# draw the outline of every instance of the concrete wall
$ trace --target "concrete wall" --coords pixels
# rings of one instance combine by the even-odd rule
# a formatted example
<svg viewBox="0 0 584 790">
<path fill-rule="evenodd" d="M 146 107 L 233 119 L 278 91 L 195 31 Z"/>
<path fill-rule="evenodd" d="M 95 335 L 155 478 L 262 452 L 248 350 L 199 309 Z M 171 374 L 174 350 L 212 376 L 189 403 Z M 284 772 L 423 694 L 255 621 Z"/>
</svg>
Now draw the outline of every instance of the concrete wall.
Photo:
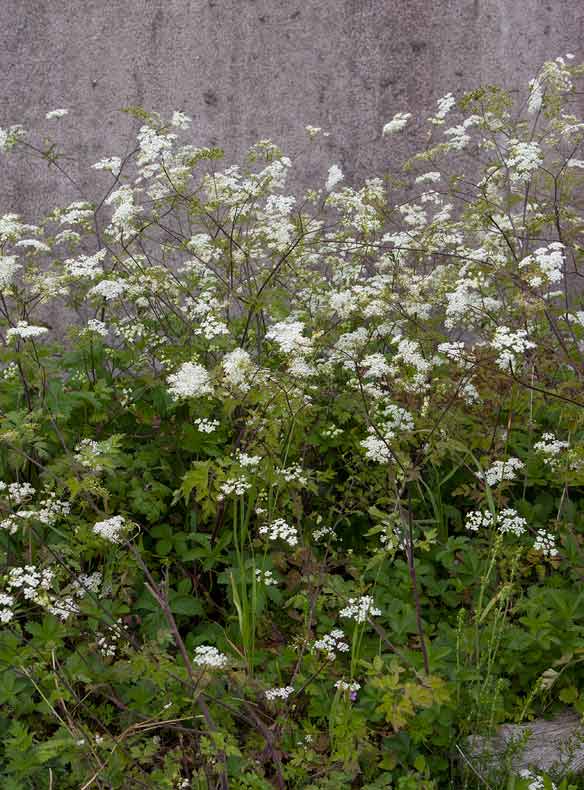
<svg viewBox="0 0 584 790">
<path fill-rule="evenodd" d="M 584 61 L 584 3 L 571 0 L 0 0 L 0 127 L 19 122 L 29 127 L 42 123 L 46 110 L 67 106 L 72 113 L 63 125 L 74 160 L 68 164 L 86 189 L 98 175 L 78 165 L 128 149 L 136 125 L 117 109 L 130 103 L 163 111 L 184 110 L 194 118 L 193 141 L 196 145 L 218 144 L 225 148 L 229 162 L 259 138 L 270 137 L 294 157 L 307 145 L 303 128 L 307 123 L 328 129 L 332 134 L 300 169 L 300 180 L 305 182 L 336 161 L 352 182 L 382 172 L 391 160 L 396 142 L 381 138 L 382 126 L 398 110 L 427 112 L 436 98 L 449 91 L 457 93 L 486 82 L 515 86 L 526 82 L 544 60 L 570 51 Z M 65 201 L 79 196 L 47 171 L 4 160 L 0 165 L 0 210 L 18 210 L 31 217 L 56 196 Z"/>
</svg>

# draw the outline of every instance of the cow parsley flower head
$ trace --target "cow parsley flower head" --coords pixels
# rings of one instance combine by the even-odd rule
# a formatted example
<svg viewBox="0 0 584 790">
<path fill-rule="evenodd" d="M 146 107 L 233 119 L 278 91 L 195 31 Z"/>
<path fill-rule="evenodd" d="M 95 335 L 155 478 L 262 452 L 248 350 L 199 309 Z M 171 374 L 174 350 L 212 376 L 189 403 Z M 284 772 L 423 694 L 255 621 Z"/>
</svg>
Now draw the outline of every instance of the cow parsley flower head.
<svg viewBox="0 0 584 790">
<path fill-rule="evenodd" d="M 0 128 L 0 152 L 5 153 L 9 151 L 21 140 L 25 137 L 26 133 L 21 125 L 14 125 L 7 128 Z"/>
<path fill-rule="evenodd" d="M 547 557 L 554 557 L 558 555 L 558 551 L 556 547 L 555 538 L 553 534 L 543 529 L 539 529 L 536 534 L 533 546 L 534 549 L 543 553 Z"/>
<path fill-rule="evenodd" d="M 267 587 L 272 586 L 277 586 L 278 582 L 274 576 L 272 571 L 268 569 L 264 570 L 257 568 L 255 572 L 256 580 L 257 584 L 262 584 Z"/>
<path fill-rule="evenodd" d="M 533 173 L 543 164 L 543 153 L 538 142 L 521 142 L 517 140 L 511 140 L 507 165 L 511 171 L 511 181 L 515 182 L 528 181 Z"/>
<path fill-rule="evenodd" d="M 467 514 L 465 522 L 465 528 L 472 532 L 477 532 L 483 528 L 490 528 L 493 524 L 493 517 L 491 512 L 472 511 Z"/>
<path fill-rule="evenodd" d="M 48 120 L 59 119 L 68 115 L 69 111 L 68 109 L 60 108 L 47 112 L 45 118 Z"/>
<path fill-rule="evenodd" d="M 330 633 L 326 634 L 322 637 L 314 642 L 313 648 L 327 653 L 327 659 L 331 661 L 335 660 L 338 652 L 348 652 L 350 648 L 348 643 L 345 640 L 345 635 L 341 629 L 333 629 Z"/>
<path fill-rule="evenodd" d="M 290 695 L 294 693 L 294 687 L 290 686 L 285 687 L 276 687 L 269 689 L 267 689 L 264 693 L 268 701 L 274 701 L 278 699 L 287 700 Z"/>
<path fill-rule="evenodd" d="M 192 125 L 192 120 L 189 116 L 184 113 L 180 111 L 174 111 L 172 115 L 171 121 L 171 125 L 176 128 L 183 130 L 187 129 Z"/>
<path fill-rule="evenodd" d="M 208 669 L 220 669 L 226 667 L 229 662 L 229 658 L 224 654 L 217 650 L 215 646 L 202 645 L 195 648 L 193 662 L 195 665 Z"/>
<path fill-rule="evenodd" d="M 296 528 L 289 525 L 283 518 L 277 518 L 269 524 L 263 525 L 259 528 L 259 534 L 267 536 L 268 539 L 274 541 L 281 540 L 292 547 L 298 545 L 298 532 Z"/>
<path fill-rule="evenodd" d="M 22 264 L 18 261 L 17 256 L 4 256 L 0 255 L 0 290 L 3 290 L 12 284 L 17 273 L 22 268 Z"/>
<path fill-rule="evenodd" d="M 495 461 L 487 471 L 477 473 L 478 478 L 485 481 L 491 488 L 505 480 L 510 481 L 515 479 L 516 473 L 524 467 L 524 463 L 519 459 L 511 456 L 507 461 Z"/>
<path fill-rule="evenodd" d="M 553 434 L 548 432 L 543 434 L 540 441 L 534 443 L 534 450 L 543 456 L 543 462 L 553 468 L 558 465 L 558 457 L 563 451 L 569 447 L 569 443 L 564 441 L 558 440 Z"/>
<path fill-rule="evenodd" d="M 517 511 L 512 508 L 505 508 L 498 513 L 497 520 L 497 529 L 502 534 L 512 534 L 517 537 L 525 533 L 527 527 L 527 523 L 526 519 L 518 514 Z"/>
<path fill-rule="evenodd" d="M 95 523 L 93 527 L 94 532 L 101 537 L 113 543 L 121 543 L 123 539 L 123 535 L 126 525 L 125 519 L 122 516 L 118 515 L 105 520 Z"/>
<path fill-rule="evenodd" d="M 275 324 L 270 328 L 266 334 L 266 339 L 274 341 L 280 348 L 283 353 L 298 353 L 302 354 L 311 350 L 311 340 L 303 335 L 304 325 L 301 321 L 283 321 Z"/>
<path fill-rule="evenodd" d="M 527 330 L 512 330 L 505 326 L 498 327 L 491 342 L 492 347 L 499 352 L 497 360 L 497 365 L 503 370 L 507 370 L 511 367 L 517 367 L 517 356 L 522 357 L 528 349 L 535 348 L 535 344 L 531 341 L 527 340 Z"/>
<path fill-rule="evenodd" d="M 371 617 L 381 615 L 381 610 L 374 606 L 374 599 L 370 596 L 365 595 L 358 598 L 349 598 L 347 605 L 339 612 L 339 616 L 344 618 L 353 620 L 358 623 L 364 623 Z"/>
<path fill-rule="evenodd" d="M 376 463 L 383 464 L 389 463 L 395 460 L 395 456 L 388 442 L 390 438 L 393 438 L 393 433 L 389 436 L 381 437 L 375 434 L 373 429 L 370 427 L 370 435 L 365 439 L 360 441 L 360 445 L 365 451 L 365 456 L 370 460 Z"/>
<path fill-rule="evenodd" d="M 211 419 L 201 418 L 196 418 L 194 421 L 195 427 L 196 425 L 198 431 L 209 434 L 214 432 L 220 425 L 219 421 Z"/>
<path fill-rule="evenodd" d="M 6 334 L 7 340 L 11 340 L 13 338 L 19 338 L 24 340 L 39 337 L 45 334 L 49 331 L 46 327 L 30 325 L 25 321 L 19 321 L 16 326 L 7 330 Z"/>
<path fill-rule="evenodd" d="M 115 156 L 108 158 L 104 158 L 93 164 L 92 167 L 93 169 L 106 171 L 110 172 L 113 176 L 118 176 L 121 171 L 122 161 L 120 157 Z"/>
<path fill-rule="evenodd" d="M 332 165 L 329 170 L 326 184 L 326 188 L 327 192 L 331 192 L 335 187 L 339 183 L 344 179 L 344 175 L 342 171 L 338 165 Z"/>
<path fill-rule="evenodd" d="M 253 371 L 253 364 L 249 353 L 240 348 L 236 349 L 226 354 L 223 359 L 222 364 L 227 382 L 242 391 L 247 391 L 250 385 L 249 380 Z"/>
<path fill-rule="evenodd" d="M 545 790 L 546 786 L 542 777 L 538 776 L 527 769 L 522 769 L 518 772 L 520 777 L 529 781 L 529 784 L 527 790 Z M 549 790 L 557 790 L 556 784 L 550 781 Z"/>
<path fill-rule="evenodd" d="M 103 280 L 99 283 L 91 288 L 88 294 L 100 297 L 108 301 L 112 301 L 122 296 L 128 289 L 128 284 L 122 279 Z"/>
<path fill-rule="evenodd" d="M 207 396 L 212 394 L 212 388 L 207 370 L 202 366 L 196 363 L 188 362 L 182 364 L 177 372 L 168 376 L 167 381 L 169 385 L 169 393 L 176 399 Z"/>
<path fill-rule="evenodd" d="M 382 136 L 398 132 L 404 129 L 411 117 L 411 113 L 403 112 L 398 112 L 393 117 L 383 128 Z"/>
</svg>

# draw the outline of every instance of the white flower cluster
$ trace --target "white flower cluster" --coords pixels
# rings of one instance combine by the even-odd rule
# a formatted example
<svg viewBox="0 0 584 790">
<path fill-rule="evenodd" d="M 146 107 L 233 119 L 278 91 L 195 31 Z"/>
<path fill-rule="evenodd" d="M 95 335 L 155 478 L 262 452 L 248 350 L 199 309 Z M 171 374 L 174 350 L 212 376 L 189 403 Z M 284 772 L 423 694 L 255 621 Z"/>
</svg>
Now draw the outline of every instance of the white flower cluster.
<svg viewBox="0 0 584 790">
<path fill-rule="evenodd" d="M 478 532 L 480 529 L 493 527 L 493 516 L 491 512 L 472 511 L 467 514 L 465 522 L 465 528 L 470 531 L 474 532 Z"/>
<path fill-rule="evenodd" d="M 42 605 L 47 597 L 47 592 L 51 587 L 54 576 L 53 572 L 48 569 L 38 570 L 36 566 L 32 565 L 28 565 L 23 567 L 18 567 L 12 568 L 9 572 L 6 584 L 7 589 L 11 591 L 16 590 L 21 590 L 25 599 Z M 8 622 L 8 616 L 6 613 L 4 622 Z M 4 606 L 9 606 L 6 602 Z"/>
<path fill-rule="evenodd" d="M 294 687 L 290 686 L 284 687 L 276 687 L 269 689 L 264 692 L 266 698 L 270 701 L 274 701 L 277 699 L 287 700 L 289 696 L 294 693 Z"/>
<path fill-rule="evenodd" d="M 303 354 L 311 350 L 311 340 L 303 335 L 304 325 L 301 321 L 283 321 L 273 325 L 266 334 L 266 340 L 272 340 L 279 346 L 281 351 L 286 354 L 295 353 Z"/>
<path fill-rule="evenodd" d="M 298 532 L 296 528 L 290 525 L 282 518 L 278 518 L 269 524 L 263 525 L 259 528 L 259 534 L 267 536 L 268 539 L 274 541 L 281 540 L 292 547 L 298 545 Z"/>
<path fill-rule="evenodd" d="M 244 475 L 236 478 L 226 480 L 220 487 L 221 495 L 217 498 L 221 500 L 226 496 L 234 495 L 237 496 L 242 496 L 245 492 L 251 488 L 251 484 Z"/>
<path fill-rule="evenodd" d="M 15 602 L 14 596 L 0 592 L 0 623 L 5 624 L 9 622 L 13 619 L 14 615 L 13 609 Z"/>
<path fill-rule="evenodd" d="M 0 255 L 0 289 L 3 291 L 12 284 L 17 273 L 22 268 L 22 264 L 18 262 L 17 256 L 4 256 Z"/>
<path fill-rule="evenodd" d="M 183 130 L 187 129 L 191 126 L 192 122 L 192 118 L 187 115 L 181 111 L 175 110 L 172 115 L 171 120 L 171 125 L 176 128 Z"/>
<path fill-rule="evenodd" d="M 239 449 L 236 449 L 235 460 L 239 465 L 252 470 L 255 470 L 258 466 L 262 460 L 262 456 L 256 455 L 255 456 L 247 454 Z"/>
<path fill-rule="evenodd" d="M 342 171 L 338 165 L 332 165 L 329 170 L 326 184 L 326 188 L 327 192 L 331 192 L 335 187 L 339 183 L 344 179 L 344 175 Z"/>
<path fill-rule="evenodd" d="M 66 208 L 61 210 L 60 213 L 59 220 L 61 224 L 76 224 L 93 219 L 94 213 L 90 204 L 84 201 L 75 201 Z"/>
<path fill-rule="evenodd" d="M 329 633 L 314 642 L 313 649 L 327 652 L 327 659 L 331 661 L 335 660 L 338 652 L 348 652 L 350 648 L 348 643 L 345 640 L 344 632 L 340 629 L 334 629 Z"/>
<path fill-rule="evenodd" d="M 274 471 L 287 482 L 297 482 L 304 487 L 308 484 L 308 478 L 305 471 L 300 464 L 293 464 L 288 467 L 276 467 Z"/>
<path fill-rule="evenodd" d="M 206 396 L 212 394 L 212 388 L 207 370 L 202 366 L 196 363 L 188 362 L 182 364 L 178 371 L 168 377 L 167 381 L 169 385 L 169 392 L 175 399 Z"/>
<path fill-rule="evenodd" d="M 510 141 L 509 156 L 506 163 L 511 171 L 511 181 L 518 182 L 529 180 L 533 172 L 537 170 L 543 163 L 543 154 L 540 145 L 536 141 L 528 142 L 521 142 L 515 139 Z"/>
<path fill-rule="evenodd" d="M 506 480 L 509 481 L 514 480 L 517 472 L 524 467 L 524 463 L 518 458 L 512 457 L 505 461 L 495 461 L 484 473 L 480 472 L 476 475 L 479 479 L 484 480 L 491 488 Z"/>
<path fill-rule="evenodd" d="M 333 528 L 325 525 L 326 526 L 318 527 L 312 531 L 312 536 L 317 543 L 327 537 L 332 540 L 336 540 L 337 536 Z"/>
<path fill-rule="evenodd" d="M 339 612 L 339 616 L 344 618 L 353 620 L 358 623 L 363 623 L 367 621 L 369 617 L 381 615 L 381 610 L 374 605 L 374 599 L 370 596 L 365 595 L 358 598 L 349 598 L 347 605 Z"/>
<path fill-rule="evenodd" d="M 538 287 L 544 283 L 557 283 L 562 280 L 565 260 L 563 252 L 564 246 L 561 242 L 552 242 L 547 247 L 537 248 L 534 252 L 523 259 L 519 264 L 519 268 L 523 269 L 529 267 L 535 269 L 535 273 L 529 274 L 529 283 L 534 287 Z"/>
<path fill-rule="evenodd" d="M 557 439 L 554 434 L 548 432 L 543 434 L 540 441 L 536 442 L 534 445 L 534 450 L 543 455 L 543 462 L 553 468 L 558 465 L 559 461 L 557 456 L 561 454 L 563 450 L 569 448 L 569 443 Z"/>
<path fill-rule="evenodd" d="M 254 367 L 249 353 L 239 347 L 223 356 L 222 364 L 226 381 L 243 392 L 249 390 L 251 377 L 253 373 Z"/>
<path fill-rule="evenodd" d="M 141 207 L 134 203 L 134 193 L 131 187 L 127 185 L 123 186 L 111 193 L 107 200 L 105 201 L 105 205 L 113 205 L 115 208 L 112 218 L 112 230 L 114 235 L 125 232 L 131 232 L 136 218 L 141 211 Z"/>
<path fill-rule="evenodd" d="M 527 350 L 536 347 L 532 341 L 527 340 L 527 330 L 512 330 L 505 326 L 497 327 L 491 343 L 492 347 L 496 350 L 500 352 L 497 361 L 497 365 L 503 370 L 508 370 L 510 367 L 515 368 L 517 365 L 517 356 L 523 356 Z"/>
<path fill-rule="evenodd" d="M 437 100 L 438 109 L 434 116 L 430 117 L 428 120 L 435 125 L 443 125 L 445 116 L 456 106 L 456 99 L 451 92 Z"/>
<path fill-rule="evenodd" d="M 119 646 L 119 643 L 123 636 L 125 630 L 121 619 L 118 619 L 115 626 L 110 628 L 107 633 L 97 632 L 96 635 L 96 647 L 101 654 L 106 657 L 111 657 L 115 656 Z"/>
<path fill-rule="evenodd" d="M 529 784 L 527 790 L 545 790 L 546 786 L 542 777 L 536 775 L 527 769 L 522 769 L 518 772 L 520 777 L 529 781 Z M 550 781 L 549 790 L 557 790 L 556 784 Z"/>
<path fill-rule="evenodd" d="M 195 648 L 193 662 L 198 666 L 209 669 L 218 669 L 226 667 L 229 662 L 229 658 L 224 654 L 217 650 L 215 646 L 202 645 Z"/>
<path fill-rule="evenodd" d="M 262 584 L 267 587 L 272 586 L 277 586 L 278 582 L 274 576 L 272 570 L 263 570 L 258 568 L 255 572 L 256 579 L 257 583 Z"/>
<path fill-rule="evenodd" d="M 105 158 L 100 160 L 91 166 L 96 170 L 101 170 L 110 172 L 113 176 L 117 177 L 121 171 L 122 161 L 120 157 L 114 156 L 115 157 Z"/>
<path fill-rule="evenodd" d="M 11 340 L 13 337 L 26 340 L 27 339 L 39 337 L 45 334 L 49 331 L 46 327 L 30 325 L 25 321 L 19 321 L 16 326 L 8 329 L 6 333 L 7 340 Z"/>
<path fill-rule="evenodd" d="M 60 517 L 69 515 L 71 510 L 71 506 L 69 502 L 57 499 L 55 492 L 45 492 L 45 498 L 40 501 L 36 509 L 30 510 L 19 510 L 16 516 L 20 519 L 34 519 L 46 525 L 53 525 Z"/>
<path fill-rule="evenodd" d="M 15 246 L 29 249 L 35 252 L 50 252 L 50 247 L 45 243 L 37 239 L 23 239 L 18 241 Z"/>
<path fill-rule="evenodd" d="M 128 284 L 123 279 L 107 279 L 100 282 L 89 290 L 89 295 L 100 297 L 108 301 L 112 301 L 122 296 L 128 289 Z"/>
<path fill-rule="evenodd" d="M 72 277 L 87 278 L 92 280 L 103 272 L 102 267 L 102 262 L 106 256 L 107 252 L 105 249 L 102 249 L 91 256 L 82 255 L 73 259 L 66 259 L 64 265 L 68 275 Z"/>
<path fill-rule="evenodd" d="M 543 553 L 547 557 L 554 557 L 558 555 L 558 551 L 555 542 L 555 538 L 553 534 L 543 529 L 536 530 L 537 531 L 533 546 L 534 549 Z"/>
<path fill-rule="evenodd" d="M 10 150 L 22 139 L 23 139 L 26 133 L 21 125 L 15 125 L 5 128 L 0 128 L 0 152 L 6 153 Z"/>
<path fill-rule="evenodd" d="M 369 426 L 370 435 L 365 439 L 360 442 L 360 446 L 364 448 L 366 457 L 373 462 L 381 464 L 385 463 L 389 463 L 393 461 L 395 457 L 391 447 L 389 447 L 389 439 L 393 438 L 393 434 L 386 438 L 376 435 L 373 428 Z"/>
<path fill-rule="evenodd" d="M 209 419 L 203 418 L 197 418 L 193 421 L 195 425 L 200 432 L 209 434 L 214 432 L 218 428 L 220 424 L 218 420 Z"/>
<path fill-rule="evenodd" d="M 411 117 L 411 113 L 403 112 L 397 112 L 389 122 L 384 125 L 382 133 L 382 136 L 386 136 L 390 134 L 398 132 L 404 129 Z"/>
<path fill-rule="evenodd" d="M 497 517 L 497 529 L 502 534 L 512 534 L 517 537 L 523 534 L 527 528 L 527 523 L 526 519 L 518 514 L 517 511 L 512 508 L 506 508 L 501 510 Z"/>
<path fill-rule="evenodd" d="M 27 499 L 31 498 L 36 492 L 35 488 L 28 482 L 22 483 L 17 482 L 8 484 L 0 480 L 0 492 L 6 492 L 10 500 L 13 505 L 18 505 Z"/>
<path fill-rule="evenodd" d="M 340 680 L 335 683 L 335 687 L 342 692 L 348 691 L 351 695 L 355 695 L 361 689 L 361 684 L 356 681 L 348 682 L 344 680 Z"/>
<path fill-rule="evenodd" d="M 84 467 L 89 469 L 95 472 L 99 472 L 103 471 L 103 467 L 98 460 L 100 456 L 104 455 L 104 449 L 103 444 L 91 439 L 83 439 L 76 445 L 74 457 L 77 462 Z"/>
<path fill-rule="evenodd" d="M 95 523 L 93 527 L 94 532 L 101 537 L 113 543 L 121 543 L 123 539 L 122 535 L 126 527 L 125 519 L 122 516 L 118 515 L 105 520 Z"/>
<path fill-rule="evenodd" d="M 69 110 L 64 108 L 58 108 L 60 109 L 55 109 L 51 111 L 47 112 L 45 118 L 48 120 L 59 119 L 69 114 Z"/>
<path fill-rule="evenodd" d="M 105 323 L 97 319 L 89 319 L 87 323 L 86 328 L 89 332 L 93 332 L 103 337 L 107 336 L 109 331 Z"/>
</svg>

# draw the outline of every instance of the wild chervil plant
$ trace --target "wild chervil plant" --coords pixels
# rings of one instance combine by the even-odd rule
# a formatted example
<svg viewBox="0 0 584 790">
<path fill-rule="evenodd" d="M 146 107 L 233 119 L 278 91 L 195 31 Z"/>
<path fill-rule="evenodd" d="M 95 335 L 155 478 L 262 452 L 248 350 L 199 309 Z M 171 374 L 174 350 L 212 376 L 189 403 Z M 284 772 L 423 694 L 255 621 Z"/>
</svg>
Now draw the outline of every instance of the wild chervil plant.
<svg viewBox="0 0 584 790">
<path fill-rule="evenodd" d="M 583 664 L 584 309 L 580 295 L 584 124 L 576 114 L 576 84 L 584 71 L 567 56 L 545 64 L 520 107 L 497 87 L 442 98 L 428 122 L 428 146 L 408 160 L 402 177 L 371 178 L 358 188 L 346 186 L 339 165 L 301 197 L 285 192 L 292 163 L 269 139 L 252 146 L 244 165 L 219 169 L 222 151 L 189 144 L 190 119 L 178 111 L 169 119 L 132 108 L 141 125 L 135 150 L 124 158 L 109 154 L 96 165 L 104 192 L 53 210 L 34 224 L 12 212 L 0 217 L 0 462 L 1 779 L 3 788 L 303 788 L 433 788 L 486 786 L 567 787 L 565 778 L 497 774 L 468 749 L 466 735 L 488 735 L 501 721 L 525 721 L 568 704 L 584 713 Z M 69 176 L 61 145 L 15 126 L 0 130 L 0 147 L 7 156 L 34 156 Z M 411 116 L 401 111 L 384 127 L 384 135 L 407 134 Z M 46 124 L 66 137 L 67 110 L 49 111 Z M 67 316 L 66 332 L 47 323 L 54 314 Z M 322 130 L 307 126 L 311 142 Z"/>
</svg>

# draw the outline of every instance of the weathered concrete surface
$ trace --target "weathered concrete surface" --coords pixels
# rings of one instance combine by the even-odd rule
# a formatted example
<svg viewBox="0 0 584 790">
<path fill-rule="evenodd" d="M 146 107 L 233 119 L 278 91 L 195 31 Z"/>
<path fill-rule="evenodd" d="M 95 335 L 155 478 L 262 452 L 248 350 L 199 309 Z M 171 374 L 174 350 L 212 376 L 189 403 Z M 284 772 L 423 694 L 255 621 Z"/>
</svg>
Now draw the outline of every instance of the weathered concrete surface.
<svg viewBox="0 0 584 790">
<path fill-rule="evenodd" d="M 436 98 L 451 90 L 456 94 L 482 83 L 524 84 L 544 60 L 570 51 L 584 61 L 584 3 L 567 0 L 0 0 L 0 74 L 0 127 L 15 123 L 46 128 L 45 111 L 67 106 L 72 113 L 62 125 L 75 160 L 69 166 L 85 187 L 104 176 L 78 166 L 127 149 L 136 125 L 118 109 L 132 103 L 161 111 L 184 110 L 194 118 L 193 142 L 198 145 L 218 144 L 225 148 L 229 163 L 258 138 L 270 137 L 294 157 L 306 147 L 305 124 L 321 126 L 332 133 L 300 168 L 300 180 L 305 182 L 336 161 L 352 182 L 381 173 L 390 165 L 396 142 L 381 138 L 383 124 L 398 110 L 427 112 Z M 63 200 L 79 199 L 75 192 L 45 170 L 3 161 L 0 165 L 0 210 L 19 210 L 31 218 L 56 196 Z"/>
</svg>

